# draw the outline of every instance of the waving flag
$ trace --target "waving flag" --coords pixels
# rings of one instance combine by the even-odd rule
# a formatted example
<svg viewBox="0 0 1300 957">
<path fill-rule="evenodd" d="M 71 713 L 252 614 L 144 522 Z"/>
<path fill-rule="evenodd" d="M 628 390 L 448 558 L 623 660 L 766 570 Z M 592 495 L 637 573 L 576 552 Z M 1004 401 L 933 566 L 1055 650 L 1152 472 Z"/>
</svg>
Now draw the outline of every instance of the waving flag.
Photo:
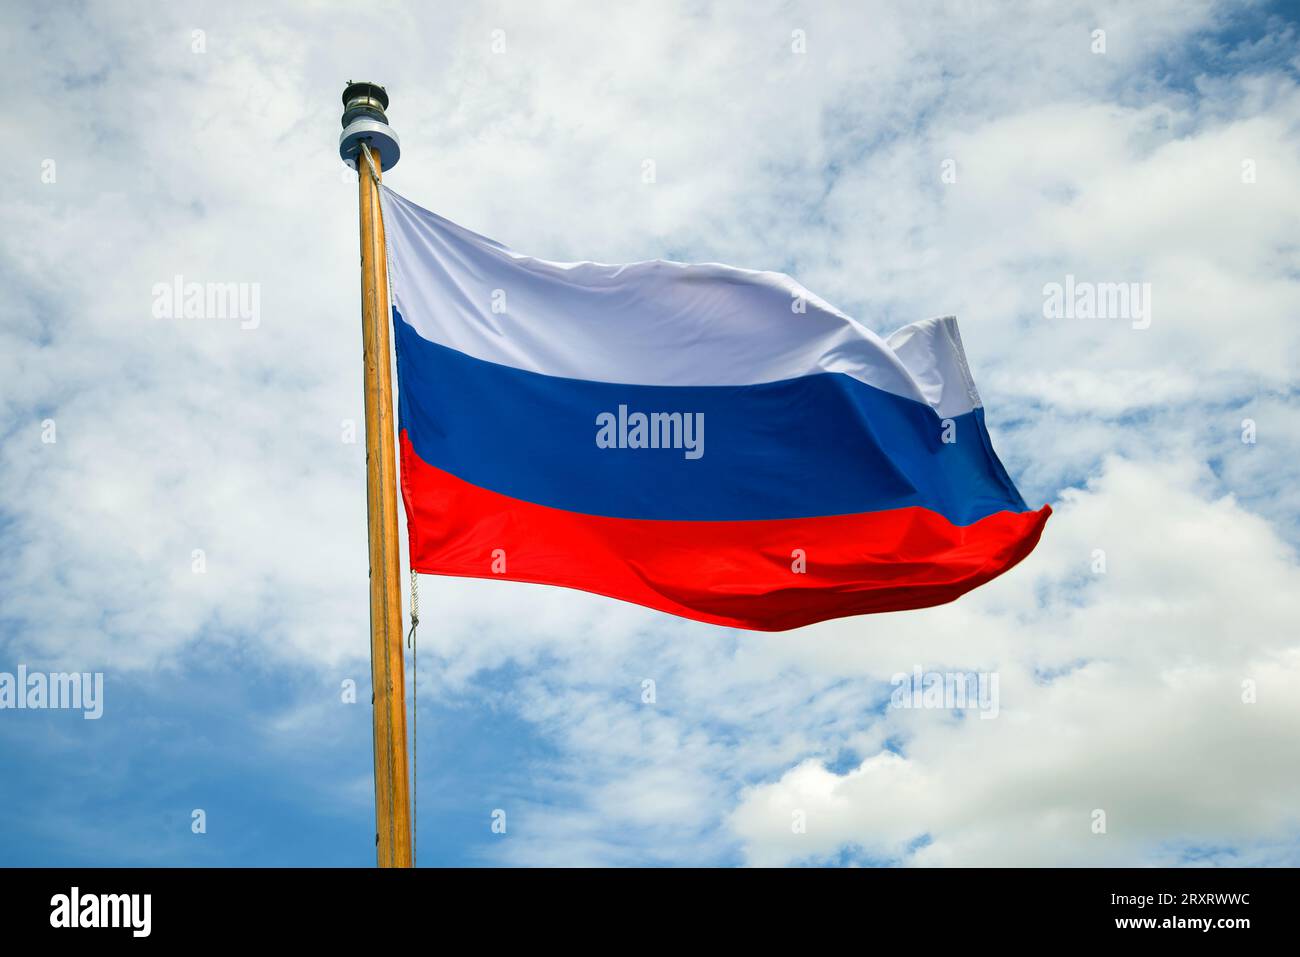
<svg viewBox="0 0 1300 957">
<path fill-rule="evenodd" d="M 883 339 L 783 275 L 717 265 L 653 261 L 622 265 L 551 262 L 524 256 L 416 206 L 385 187 L 382 196 L 392 290 L 399 393 L 401 476 L 413 570 L 425 573 L 516 580 L 582 589 L 710 623 L 778 631 L 840 616 L 922 607 L 947 602 L 1009 569 L 1033 549 L 1051 510 L 1029 511 L 993 450 L 953 317 L 917 322 Z"/>
</svg>

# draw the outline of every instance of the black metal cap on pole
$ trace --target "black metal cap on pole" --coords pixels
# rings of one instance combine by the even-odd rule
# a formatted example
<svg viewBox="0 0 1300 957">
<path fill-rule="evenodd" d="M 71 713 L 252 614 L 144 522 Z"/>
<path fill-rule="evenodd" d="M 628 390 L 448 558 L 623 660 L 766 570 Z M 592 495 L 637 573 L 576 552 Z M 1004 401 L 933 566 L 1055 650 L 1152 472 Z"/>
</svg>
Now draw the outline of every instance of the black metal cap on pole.
<svg viewBox="0 0 1300 957">
<path fill-rule="evenodd" d="M 342 125 L 346 127 L 350 121 L 349 111 L 356 107 L 364 106 L 368 107 L 372 106 L 378 111 L 378 118 L 382 121 L 387 121 L 382 112 L 387 109 L 389 101 L 385 88 L 381 85 L 362 81 L 349 81 L 342 95 L 345 111 Z"/>
<path fill-rule="evenodd" d="M 382 157 L 384 170 L 391 170 L 400 159 L 400 142 L 395 132 L 388 124 L 386 111 L 390 102 L 384 86 L 370 82 L 349 80 L 342 95 L 344 110 L 341 120 L 343 131 L 340 136 L 339 149 L 342 160 L 351 168 L 356 169 L 361 142 L 365 142 Z"/>
</svg>

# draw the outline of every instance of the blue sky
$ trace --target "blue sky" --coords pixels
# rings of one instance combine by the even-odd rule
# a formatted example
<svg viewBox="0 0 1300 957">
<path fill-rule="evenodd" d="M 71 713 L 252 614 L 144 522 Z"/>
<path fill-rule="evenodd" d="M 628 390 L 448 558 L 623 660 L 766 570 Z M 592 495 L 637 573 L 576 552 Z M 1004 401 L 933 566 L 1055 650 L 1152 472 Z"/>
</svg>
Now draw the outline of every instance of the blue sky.
<svg viewBox="0 0 1300 957">
<path fill-rule="evenodd" d="M 337 162 L 338 96 L 348 78 L 385 82 L 405 153 L 387 183 L 417 203 L 520 250 L 555 260 L 676 258 L 784 271 L 880 333 L 931 315 L 957 314 L 997 448 L 1028 503 L 1056 510 L 1040 549 L 1015 571 L 951 606 L 759 636 L 682 621 L 588 595 L 499 582 L 422 579 L 419 678 L 419 858 L 422 865 L 580 864 L 715 865 L 1298 863 L 1300 706 L 1299 409 L 1293 374 L 1300 351 L 1300 68 L 1295 5 L 1194 3 L 662 4 L 587 4 L 378 5 L 371 16 L 299 4 L 6 5 L 0 50 L 10 89 L 35 91 L 35 107 L 6 115 L 10 142 L 22 142 L 0 200 L 0 436 L 0 667 L 105 672 L 104 717 L 92 722 L 71 711 L 0 711 L 0 864 L 358 865 L 374 862 L 363 446 L 341 440 L 346 421 L 361 422 L 355 180 Z M 1000 717 L 888 710 L 890 675 L 915 668 L 999 672 Z M 1043 318 L 1043 286 L 1067 276 L 1151 283 L 1152 327 Z M 150 290 L 175 277 L 259 285 L 260 323 L 155 318 Z M 507 812 L 506 834 L 491 832 L 493 810 Z"/>
</svg>

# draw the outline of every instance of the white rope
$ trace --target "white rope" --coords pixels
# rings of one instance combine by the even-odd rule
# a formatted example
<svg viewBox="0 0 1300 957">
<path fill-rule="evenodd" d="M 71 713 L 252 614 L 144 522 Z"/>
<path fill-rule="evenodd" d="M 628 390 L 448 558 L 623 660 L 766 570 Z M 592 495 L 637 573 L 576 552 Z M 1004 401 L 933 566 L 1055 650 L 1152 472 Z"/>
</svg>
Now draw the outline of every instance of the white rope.
<svg viewBox="0 0 1300 957">
<path fill-rule="evenodd" d="M 418 646 L 416 640 L 416 632 L 419 621 L 419 604 L 418 573 L 411 568 L 410 605 L 410 630 L 408 634 L 408 643 L 412 650 L 412 865 L 417 866 L 418 832 Z"/>
<path fill-rule="evenodd" d="M 373 160 L 370 150 L 366 141 L 362 140 L 360 143 L 361 150 L 365 157 L 368 168 L 375 183 L 379 184 L 381 181 Z"/>
<path fill-rule="evenodd" d="M 414 632 L 414 628 L 419 625 L 419 607 L 418 574 L 413 568 L 410 572 L 411 580 L 411 608 L 410 615 L 411 619 L 412 633 Z"/>
</svg>

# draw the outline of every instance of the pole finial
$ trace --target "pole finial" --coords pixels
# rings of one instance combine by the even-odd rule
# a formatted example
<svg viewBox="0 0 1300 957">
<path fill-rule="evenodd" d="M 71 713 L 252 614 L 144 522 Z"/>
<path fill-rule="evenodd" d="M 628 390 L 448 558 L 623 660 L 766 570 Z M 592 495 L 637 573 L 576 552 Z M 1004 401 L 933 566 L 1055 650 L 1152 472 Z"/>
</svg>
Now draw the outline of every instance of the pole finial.
<svg viewBox="0 0 1300 957">
<path fill-rule="evenodd" d="M 395 131 L 388 124 L 386 114 L 389 98 L 384 86 L 370 82 L 349 80 L 342 95 L 344 109 L 341 122 L 343 128 L 339 142 L 340 157 L 350 168 L 357 169 L 361 141 L 367 141 L 371 149 L 379 152 L 385 172 L 394 168 L 400 157 L 400 142 Z"/>
</svg>

